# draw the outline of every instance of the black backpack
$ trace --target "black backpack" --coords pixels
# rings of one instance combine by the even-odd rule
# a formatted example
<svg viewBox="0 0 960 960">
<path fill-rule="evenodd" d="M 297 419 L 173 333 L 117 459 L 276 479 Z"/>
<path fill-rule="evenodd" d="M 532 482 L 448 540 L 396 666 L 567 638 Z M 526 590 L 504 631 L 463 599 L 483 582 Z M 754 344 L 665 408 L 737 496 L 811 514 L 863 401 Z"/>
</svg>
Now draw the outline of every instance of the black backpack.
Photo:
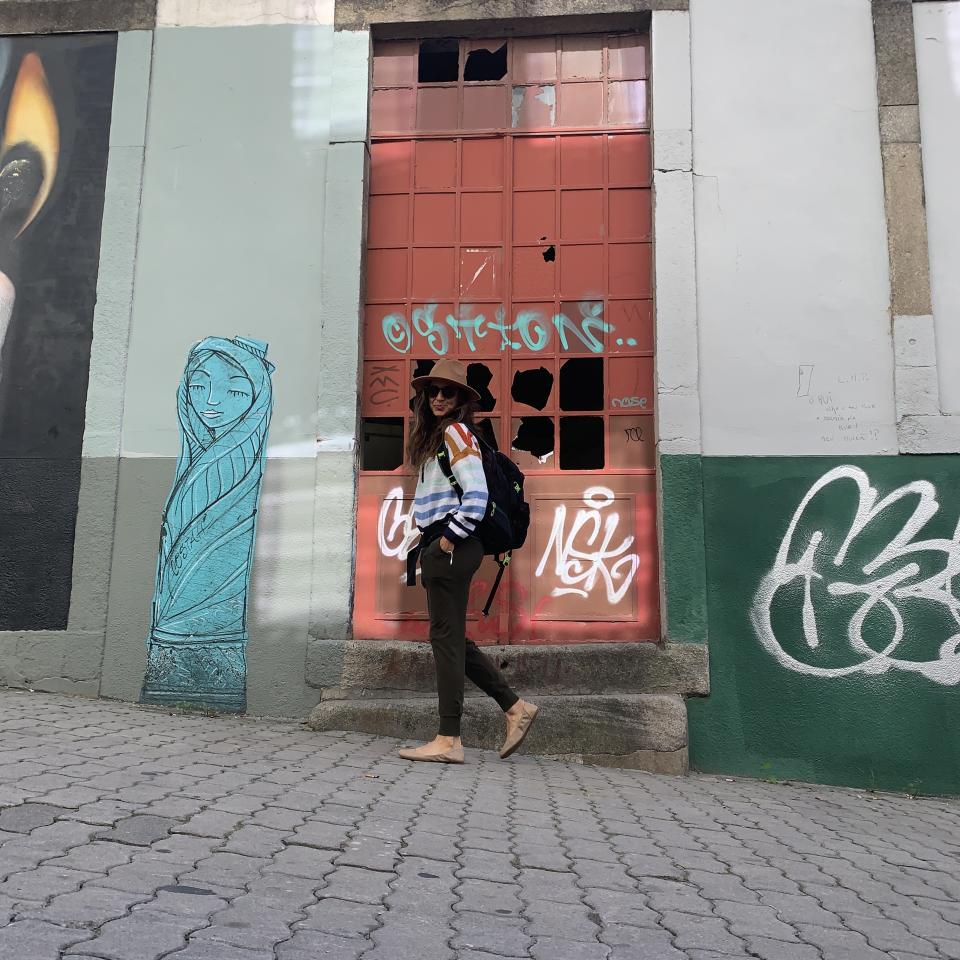
<svg viewBox="0 0 960 960">
<path fill-rule="evenodd" d="M 508 456 L 492 447 L 475 433 L 480 452 L 488 491 L 488 502 L 485 514 L 476 527 L 476 534 L 482 543 L 485 554 L 495 556 L 499 569 L 482 614 L 487 616 L 506 568 L 510 563 L 512 551 L 521 548 L 526 540 L 530 519 L 530 508 L 524 498 L 524 475 Z M 455 491 L 458 499 L 462 501 L 463 491 L 453 472 L 445 443 L 441 443 L 437 456 L 439 466 Z"/>
</svg>

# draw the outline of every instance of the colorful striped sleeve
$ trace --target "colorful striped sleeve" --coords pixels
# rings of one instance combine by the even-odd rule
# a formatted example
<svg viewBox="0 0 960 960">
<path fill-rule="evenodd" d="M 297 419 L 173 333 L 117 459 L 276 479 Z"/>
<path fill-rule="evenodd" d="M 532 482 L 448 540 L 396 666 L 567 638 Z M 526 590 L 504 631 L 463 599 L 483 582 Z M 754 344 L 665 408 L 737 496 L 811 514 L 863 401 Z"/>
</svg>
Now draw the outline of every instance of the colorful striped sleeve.
<svg viewBox="0 0 960 960">
<path fill-rule="evenodd" d="M 474 533 L 477 525 L 484 516 L 487 508 L 488 492 L 479 445 L 473 433 L 463 424 L 455 423 L 445 429 L 444 437 L 453 473 L 463 492 L 461 503 L 448 522 L 447 533 L 451 539 L 465 539 Z"/>
</svg>

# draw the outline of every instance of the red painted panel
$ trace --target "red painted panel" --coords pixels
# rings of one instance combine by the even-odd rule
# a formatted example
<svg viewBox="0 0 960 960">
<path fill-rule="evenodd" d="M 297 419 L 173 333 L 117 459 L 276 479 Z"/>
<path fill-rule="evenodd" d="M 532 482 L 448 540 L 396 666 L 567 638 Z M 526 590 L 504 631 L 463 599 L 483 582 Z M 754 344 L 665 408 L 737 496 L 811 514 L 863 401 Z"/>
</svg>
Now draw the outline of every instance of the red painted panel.
<svg viewBox="0 0 960 960">
<path fill-rule="evenodd" d="M 435 301 L 455 297 L 456 285 L 455 248 L 415 248 L 412 252 L 412 269 L 411 294 L 414 299 L 426 301 Z"/>
<path fill-rule="evenodd" d="M 413 41 L 378 43 L 374 50 L 373 65 L 373 82 L 376 87 L 387 86 L 409 86 L 416 82 L 418 43 Z"/>
<path fill-rule="evenodd" d="M 363 368 L 362 399 L 362 415 L 376 417 L 406 416 L 409 393 L 409 379 L 406 361 L 398 359 L 365 361 Z"/>
<path fill-rule="evenodd" d="M 555 293 L 555 261 L 546 262 L 540 248 L 514 248 L 513 256 L 512 290 L 514 297 L 521 299 L 553 298 Z"/>
<path fill-rule="evenodd" d="M 466 190 L 500 190 L 503 185 L 503 167 L 504 145 L 503 137 L 489 139 L 483 138 L 464 139 L 461 144 L 462 154 L 461 185 Z"/>
<path fill-rule="evenodd" d="M 653 317 L 652 300 L 628 300 L 616 301 L 610 300 L 607 305 L 607 317 L 614 329 L 608 341 L 608 352 L 617 353 L 642 351 L 652 353 L 654 348 Z"/>
<path fill-rule="evenodd" d="M 600 78 L 602 74 L 604 38 L 596 35 L 582 37 L 570 36 L 562 37 L 560 58 L 561 68 L 561 78 L 566 79 L 589 79 Z M 592 124 L 597 124 L 600 115 L 595 114 L 591 119 Z"/>
<path fill-rule="evenodd" d="M 414 243 L 419 244 L 439 244 L 448 243 L 453 244 L 456 240 L 456 196 L 450 192 L 446 194 L 417 194 L 414 198 Z"/>
<path fill-rule="evenodd" d="M 514 190 L 545 189 L 552 189 L 556 182 L 556 142 L 554 137 L 537 137 L 535 138 L 521 138 L 514 141 L 514 164 Z"/>
<path fill-rule="evenodd" d="M 458 110 L 458 87 L 431 87 L 421 87 L 417 90 L 416 109 L 416 121 L 417 129 L 423 131 L 448 131 L 457 128 Z"/>
<path fill-rule="evenodd" d="M 503 292 L 503 250 L 498 247 L 463 247 L 460 254 L 459 295 L 462 299 L 476 300 L 501 299 Z"/>
<path fill-rule="evenodd" d="M 373 91 L 371 103 L 371 131 L 373 135 L 388 133 L 401 133 L 413 130 L 415 121 L 414 112 L 414 91 L 410 89 L 384 89 Z"/>
<path fill-rule="evenodd" d="M 608 45 L 608 55 L 609 59 L 608 76 L 612 79 L 647 79 L 647 45 L 646 38 L 636 35 L 610 38 Z"/>
<path fill-rule="evenodd" d="M 409 235 L 409 197 L 405 194 L 399 195 L 371 195 L 369 206 L 368 243 L 372 246 L 406 245 Z"/>
<path fill-rule="evenodd" d="M 406 249 L 367 249 L 367 297 L 372 300 L 404 300 L 407 295 L 407 260 L 408 254 Z"/>
<path fill-rule="evenodd" d="M 651 193 L 648 189 L 624 189 L 609 191 L 609 236 L 611 240 L 635 240 L 646 241 L 652 239 Z"/>
<path fill-rule="evenodd" d="M 616 357 L 609 360 L 608 408 L 612 410 L 637 409 L 648 411 L 653 411 L 655 397 L 654 384 L 653 357 Z"/>
<path fill-rule="evenodd" d="M 598 241 L 603 239 L 605 222 L 604 207 L 604 195 L 602 189 L 594 190 L 563 190 L 560 195 L 561 223 L 561 240 L 566 241 Z"/>
<path fill-rule="evenodd" d="M 651 297 L 651 258 L 649 244 L 610 244 L 608 248 L 609 264 L 609 294 L 614 297 L 645 299 Z"/>
<path fill-rule="evenodd" d="M 604 278 L 604 248 L 602 244 L 563 246 L 560 251 L 560 291 L 563 298 L 574 300 L 603 298 L 607 287 Z"/>
<path fill-rule="evenodd" d="M 572 136 L 561 138 L 560 151 L 561 184 L 565 187 L 602 186 L 604 182 L 603 136 Z"/>
<path fill-rule="evenodd" d="M 507 109 L 508 89 L 500 84 L 489 86 L 468 86 L 463 89 L 462 128 L 466 130 L 473 129 L 503 129 L 507 124 Z"/>
<path fill-rule="evenodd" d="M 371 193 L 408 192 L 410 188 L 413 141 L 386 141 L 371 143 L 371 166 L 370 185 Z"/>
<path fill-rule="evenodd" d="M 651 186 L 651 153 L 649 136 L 645 134 L 622 134 L 608 137 L 609 163 L 609 186 Z"/>
<path fill-rule="evenodd" d="M 560 84 L 559 99 L 559 121 L 562 126 L 573 127 L 583 127 L 596 126 L 596 116 L 602 116 L 604 92 L 604 84 L 600 82 L 583 82 L 571 83 Z"/>
<path fill-rule="evenodd" d="M 608 118 L 610 124 L 627 124 L 641 126 L 646 124 L 647 118 L 647 85 L 645 81 L 637 80 L 611 81 L 608 90 Z"/>
<path fill-rule="evenodd" d="M 493 197 L 488 193 L 463 193 L 461 197 L 460 228 L 460 242 L 473 245 L 496 243 L 500 242 L 503 236 L 503 209 L 498 197 Z"/>
<path fill-rule="evenodd" d="M 610 468 L 650 470 L 654 470 L 656 449 L 654 429 L 654 420 L 652 415 L 619 415 L 610 417 Z"/>
<path fill-rule="evenodd" d="M 452 140 L 422 140 L 416 142 L 414 163 L 415 169 L 415 186 L 417 190 L 439 190 L 455 188 L 457 181 L 457 142 Z"/>
<path fill-rule="evenodd" d="M 521 192 L 513 194 L 513 241 L 522 243 L 531 242 L 549 244 L 556 240 L 556 194 L 552 191 Z"/>
<path fill-rule="evenodd" d="M 517 83 L 536 83 L 555 80 L 557 76 L 557 40 L 552 38 L 527 38 L 512 40 L 513 54 L 512 79 Z"/>
</svg>

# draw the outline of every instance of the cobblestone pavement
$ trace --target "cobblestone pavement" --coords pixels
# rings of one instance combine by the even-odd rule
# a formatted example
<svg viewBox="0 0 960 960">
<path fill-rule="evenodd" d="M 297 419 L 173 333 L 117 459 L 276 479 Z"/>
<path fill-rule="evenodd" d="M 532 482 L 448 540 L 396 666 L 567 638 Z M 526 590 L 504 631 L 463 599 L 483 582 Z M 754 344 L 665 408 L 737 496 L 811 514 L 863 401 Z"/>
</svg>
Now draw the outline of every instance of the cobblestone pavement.
<svg viewBox="0 0 960 960">
<path fill-rule="evenodd" d="M 0 690 L 0 959 L 41 960 L 72 956 L 112 960 L 406 960 L 524 958 L 550 960 L 725 960 L 740 957 L 798 960 L 960 958 L 960 804 L 834 789 L 698 777 L 678 779 L 531 759 L 469 751 L 465 767 L 403 763 L 394 757 L 396 741 L 353 734 L 315 734 L 293 724 L 185 715 L 65 697 Z"/>
</svg>

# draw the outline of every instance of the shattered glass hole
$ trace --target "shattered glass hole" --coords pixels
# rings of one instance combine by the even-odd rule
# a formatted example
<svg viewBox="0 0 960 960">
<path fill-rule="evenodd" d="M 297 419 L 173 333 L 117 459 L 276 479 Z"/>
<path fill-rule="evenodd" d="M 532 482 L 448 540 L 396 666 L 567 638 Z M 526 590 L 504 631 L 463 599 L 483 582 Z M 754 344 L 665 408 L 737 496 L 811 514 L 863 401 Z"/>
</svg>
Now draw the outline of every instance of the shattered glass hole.
<svg viewBox="0 0 960 960">
<path fill-rule="evenodd" d="M 457 82 L 459 70 L 459 41 L 454 38 L 422 40 L 419 45 L 418 66 L 418 83 L 434 83 Z"/>
<path fill-rule="evenodd" d="M 560 366 L 559 401 L 560 409 L 568 411 L 588 411 L 604 409 L 604 371 L 602 358 L 574 358 L 566 361 Z"/>
<path fill-rule="evenodd" d="M 553 373 L 543 366 L 536 369 L 517 370 L 514 375 L 511 391 L 512 400 L 542 411 L 547 404 L 553 387 L 554 379 Z"/>
<path fill-rule="evenodd" d="M 551 245 L 545 250 L 541 253 L 545 262 L 554 262 L 556 259 L 556 251 L 555 246 Z"/>
<path fill-rule="evenodd" d="M 481 363 L 470 363 L 467 369 L 467 383 L 481 395 L 477 405 L 479 410 L 483 412 L 492 411 L 496 405 L 496 398 L 488 388 L 494 376 L 487 366 Z"/>
<path fill-rule="evenodd" d="M 521 418 L 517 434 L 512 441 L 511 446 L 513 450 L 520 452 L 526 452 L 538 459 L 542 459 L 553 453 L 555 446 L 555 431 L 554 422 L 551 417 L 543 417 L 535 416 Z"/>
<path fill-rule="evenodd" d="M 505 42 L 495 50 L 485 49 L 475 49 L 468 54 L 464 70 L 464 81 L 498 81 L 504 78 L 507 72 L 507 43 Z"/>
<path fill-rule="evenodd" d="M 390 471 L 398 469 L 404 463 L 403 434 L 403 418 L 364 418 L 362 424 L 361 469 L 375 471 Z"/>
<path fill-rule="evenodd" d="M 603 469 L 605 465 L 604 432 L 604 418 L 597 416 L 569 416 L 560 418 L 560 451 L 559 464 L 561 470 L 594 470 Z"/>
</svg>

